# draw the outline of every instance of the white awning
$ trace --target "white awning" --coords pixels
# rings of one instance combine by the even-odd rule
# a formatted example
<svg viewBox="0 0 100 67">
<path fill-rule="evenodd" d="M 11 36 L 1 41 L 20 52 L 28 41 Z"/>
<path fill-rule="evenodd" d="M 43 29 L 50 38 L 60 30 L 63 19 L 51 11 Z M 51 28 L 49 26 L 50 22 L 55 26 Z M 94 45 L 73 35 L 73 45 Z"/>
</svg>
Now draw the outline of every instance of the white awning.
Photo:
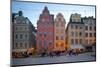
<svg viewBox="0 0 100 67">
<path fill-rule="evenodd" d="M 72 50 L 73 49 L 78 49 L 76 48 L 83 49 L 85 48 L 81 45 L 71 45 Z"/>
<path fill-rule="evenodd" d="M 11 51 L 15 52 L 24 52 L 28 50 L 26 49 L 15 49 Z"/>
</svg>

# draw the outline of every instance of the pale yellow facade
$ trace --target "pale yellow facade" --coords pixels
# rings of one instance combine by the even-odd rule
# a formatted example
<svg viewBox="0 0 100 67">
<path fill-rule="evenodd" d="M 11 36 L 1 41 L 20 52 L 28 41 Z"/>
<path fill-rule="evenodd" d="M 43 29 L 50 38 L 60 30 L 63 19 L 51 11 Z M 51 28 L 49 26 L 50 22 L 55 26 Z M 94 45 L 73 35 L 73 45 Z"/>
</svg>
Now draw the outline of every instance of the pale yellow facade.
<svg viewBox="0 0 100 67">
<path fill-rule="evenodd" d="M 66 23 L 64 18 L 62 14 L 60 12 L 56 17 L 54 24 L 54 51 L 65 51 L 65 25 Z"/>
</svg>

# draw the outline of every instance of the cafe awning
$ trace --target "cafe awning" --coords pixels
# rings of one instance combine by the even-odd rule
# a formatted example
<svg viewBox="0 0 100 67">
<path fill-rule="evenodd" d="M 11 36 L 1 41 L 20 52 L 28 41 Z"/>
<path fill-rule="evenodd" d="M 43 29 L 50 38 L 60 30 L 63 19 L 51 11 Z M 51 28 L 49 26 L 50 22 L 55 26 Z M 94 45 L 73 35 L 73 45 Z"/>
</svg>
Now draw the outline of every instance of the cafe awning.
<svg viewBox="0 0 100 67">
<path fill-rule="evenodd" d="M 84 46 L 80 45 L 71 45 L 71 49 L 75 49 L 79 48 L 80 49 L 84 49 Z"/>
</svg>

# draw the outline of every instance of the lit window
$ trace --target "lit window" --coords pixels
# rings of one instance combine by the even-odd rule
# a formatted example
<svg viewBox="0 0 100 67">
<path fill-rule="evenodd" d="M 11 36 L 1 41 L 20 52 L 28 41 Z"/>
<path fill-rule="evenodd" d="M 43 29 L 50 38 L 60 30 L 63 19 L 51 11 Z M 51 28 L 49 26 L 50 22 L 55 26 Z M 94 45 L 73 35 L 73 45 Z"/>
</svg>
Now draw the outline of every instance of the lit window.
<svg viewBox="0 0 100 67">
<path fill-rule="evenodd" d="M 64 43 L 61 43 L 61 47 L 64 47 Z"/>
</svg>

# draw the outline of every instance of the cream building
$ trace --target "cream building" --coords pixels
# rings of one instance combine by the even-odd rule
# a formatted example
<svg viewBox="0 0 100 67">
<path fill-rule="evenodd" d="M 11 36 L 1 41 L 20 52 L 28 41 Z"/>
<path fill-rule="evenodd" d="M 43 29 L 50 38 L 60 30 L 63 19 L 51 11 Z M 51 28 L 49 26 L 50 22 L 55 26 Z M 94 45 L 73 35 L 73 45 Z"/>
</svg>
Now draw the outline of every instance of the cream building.
<svg viewBox="0 0 100 67">
<path fill-rule="evenodd" d="M 70 48 L 73 49 L 83 49 L 84 47 L 83 48 L 84 40 L 84 24 L 85 23 L 81 22 L 81 15 L 76 13 L 74 14 L 72 14 L 70 18 L 70 20 L 67 26 L 66 31 L 66 44 L 69 45 Z"/>
<path fill-rule="evenodd" d="M 54 26 L 54 51 L 65 51 L 65 26 L 66 22 L 62 14 L 60 13 L 59 12 L 55 19 Z"/>
</svg>

